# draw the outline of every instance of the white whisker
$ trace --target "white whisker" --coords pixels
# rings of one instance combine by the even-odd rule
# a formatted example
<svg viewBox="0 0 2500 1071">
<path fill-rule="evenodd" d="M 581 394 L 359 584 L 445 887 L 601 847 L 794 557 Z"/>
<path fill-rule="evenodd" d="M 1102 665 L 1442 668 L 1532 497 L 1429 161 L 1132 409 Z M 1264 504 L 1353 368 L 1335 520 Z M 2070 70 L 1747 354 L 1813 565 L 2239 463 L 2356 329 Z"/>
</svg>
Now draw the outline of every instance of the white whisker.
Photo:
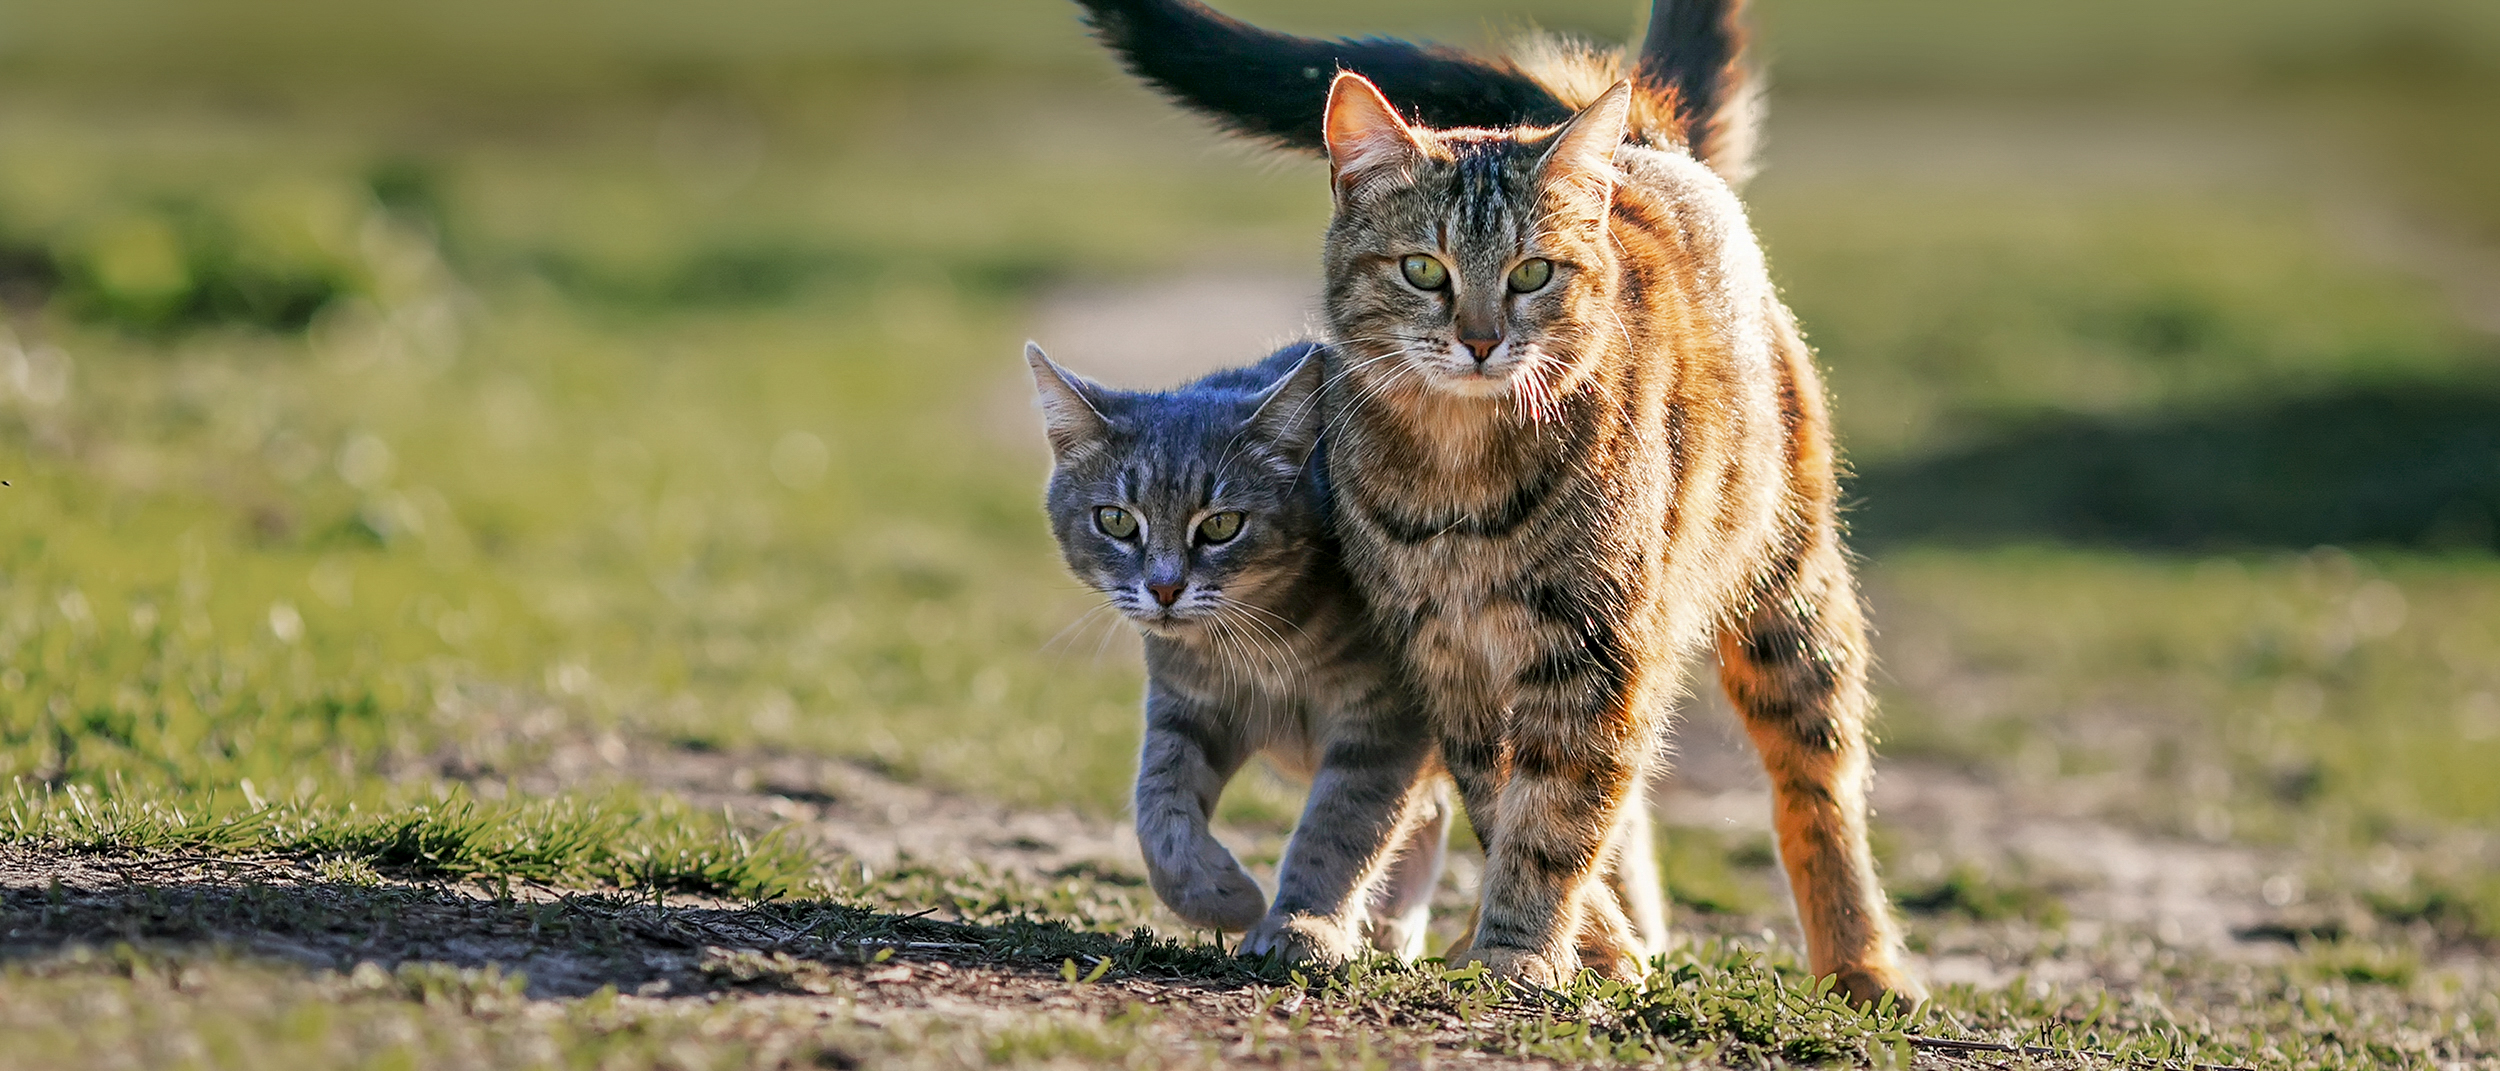
<svg viewBox="0 0 2500 1071">
<path fill-rule="evenodd" d="M 1092 605 L 1055 633 L 1040 646 L 1039 650 L 1046 653 L 1063 639 L 1078 631 L 1080 627 L 1096 620 L 1096 616 L 1107 610 L 1116 611 L 1113 601 L 1106 597 Z"/>
<path fill-rule="evenodd" d="M 1290 645 L 1272 628 L 1245 613 L 1246 604 L 1227 598 L 1217 603 L 1218 617 L 1229 625 L 1240 625 L 1244 629 L 1239 635 L 1246 645 L 1254 649 L 1263 668 L 1272 679 L 1289 685 L 1299 678 L 1295 661 L 1291 656 Z"/>
</svg>

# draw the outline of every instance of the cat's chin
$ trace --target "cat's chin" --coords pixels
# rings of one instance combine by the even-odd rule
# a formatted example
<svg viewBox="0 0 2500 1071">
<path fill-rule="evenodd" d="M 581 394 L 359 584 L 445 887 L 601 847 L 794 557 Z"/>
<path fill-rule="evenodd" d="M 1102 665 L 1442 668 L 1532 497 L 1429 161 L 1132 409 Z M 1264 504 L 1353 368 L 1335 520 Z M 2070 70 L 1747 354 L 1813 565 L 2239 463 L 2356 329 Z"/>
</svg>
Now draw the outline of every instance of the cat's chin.
<svg viewBox="0 0 2500 1071">
<path fill-rule="evenodd" d="M 1424 380 L 1429 388 L 1439 393 L 1458 397 L 1488 399 L 1506 399 L 1515 396 L 1514 379 L 1525 371 L 1522 366 L 1498 372 L 1483 372 L 1472 370 L 1461 372 L 1435 372 L 1427 375 Z"/>
<path fill-rule="evenodd" d="M 1129 618 L 1131 624 L 1145 634 L 1169 640 L 1189 639 L 1200 634 L 1200 621 L 1196 619 L 1170 616 L 1133 617 Z"/>
</svg>

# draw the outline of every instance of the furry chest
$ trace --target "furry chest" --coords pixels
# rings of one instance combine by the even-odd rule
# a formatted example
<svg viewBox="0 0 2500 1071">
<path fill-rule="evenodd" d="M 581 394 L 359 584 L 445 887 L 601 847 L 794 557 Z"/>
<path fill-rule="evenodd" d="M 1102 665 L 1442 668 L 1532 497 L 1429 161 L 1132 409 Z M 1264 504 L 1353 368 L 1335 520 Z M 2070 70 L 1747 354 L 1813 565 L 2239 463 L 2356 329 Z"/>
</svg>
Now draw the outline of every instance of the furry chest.
<svg viewBox="0 0 2500 1071">
<path fill-rule="evenodd" d="M 1480 588 L 1470 592 L 1448 592 L 1449 598 L 1427 600 L 1413 617 L 1413 626 L 1406 640 L 1406 659 L 1420 679 L 1461 685 L 1499 703 L 1504 700 L 1508 685 L 1544 645 L 1540 623 L 1528 608 L 1512 599 L 1490 596 Z"/>
</svg>

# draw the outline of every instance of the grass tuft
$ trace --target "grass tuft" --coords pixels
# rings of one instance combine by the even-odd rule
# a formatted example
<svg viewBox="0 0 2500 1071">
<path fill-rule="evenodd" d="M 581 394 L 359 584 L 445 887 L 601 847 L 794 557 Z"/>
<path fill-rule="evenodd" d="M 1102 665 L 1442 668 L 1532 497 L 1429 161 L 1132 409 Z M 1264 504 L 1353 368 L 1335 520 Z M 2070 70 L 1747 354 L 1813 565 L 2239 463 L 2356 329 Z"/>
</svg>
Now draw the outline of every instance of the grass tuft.
<svg viewBox="0 0 2500 1071">
<path fill-rule="evenodd" d="M 35 847 L 67 851 L 283 856 L 327 860 L 326 866 L 364 867 L 401 878 L 519 881 L 760 899 L 791 895 L 811 887 L 820 863 L 778 832 L 751 840 L 716 815 L 704 815 L 670 799 L 618 796 L 597 800 L 569 797 L 486 804 L 460 795 L 377 814 L 355 808 L 292 802 L 253 804 L 218 794 L 187 803 L 106 794 L 82 787 L 42 788 L 19 780 L 0 808 L 0 838 Z"/>
</svg>

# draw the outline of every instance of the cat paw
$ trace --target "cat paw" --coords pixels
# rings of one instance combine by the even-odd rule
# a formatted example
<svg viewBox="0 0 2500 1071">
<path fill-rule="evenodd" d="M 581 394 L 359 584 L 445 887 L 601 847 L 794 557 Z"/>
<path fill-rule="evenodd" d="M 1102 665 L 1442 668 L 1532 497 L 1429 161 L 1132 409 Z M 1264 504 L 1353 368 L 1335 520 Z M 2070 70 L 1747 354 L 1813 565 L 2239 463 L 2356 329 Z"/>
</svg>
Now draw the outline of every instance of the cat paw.
<svg viewBox="0 0 2500 1071">
<path fill-rule="evenodd" d="M 1368 932 L 1368 943 L 1373 949 L 1411 963 L 1425 953 L 1428 936 L 1428 910 L 1419 910 L 1405 917 L 1373 920 Z"/>
<path fill-rule="evenodd" d="M 1255 926 L 1265 913 L 1266 907 L 1264 896 L 1254 884 L 1245 881 L 1239 885 L 1222 885 L 1200 892 L 1187 893 L 1167 899 L 1167 904 L 1181 917 L 1194 925 L 1225 932 L 1239 932 Z"/>
<path fill-rule="evenodd" d="M 1310 915 L 1270 915 L 1259 920 L 1244 936 L 1237 953 L 1246 958 L 1275 957 L 1287 966 L 1333 966 L 1349 962 L 1359 956 L 1362 946 L 1352 928 L 1336 920 Z"/>
<path fill-rule="evenodd" d="M 1257 924 L 1266 913 L 1266 898 L 1253 880 L 1236 865 L 1219 869 L 1208 867 L 1184 878 L 1166 873 L 1151 873 L 1156 893 L 1173 912 L 1192 925 L 1224 932 L 1241 932 Z"/>
<path fill-rule="evenodd" d="M 1606 978 L 1627 983 L 1641 981 L 1647 974 L 1646 956 L 1641 937 L 1619 911 L 1607 910 L 1584 913 L 1576 943 L 1580 964 Z"/>
<path fill-rule="evenodd" d="M 1905 1010 L 1924 1002 L 1928 996 L 1925 988 L 1905 971 L 1895 966 L 1868 966 L 1843 969 L 1834 973 L 1834 988 L 1859 1007 L 1874 1007 L 1886 993 L 1892 994 L 1894 1007 Z"/>
<path fill-rule="evenodd" d="M 1647 963 L 1636 951 L 1613 947 L 1583 947 L 1579 949 L 1581 965 L 1605 978 L 1626 983 L 1637 983 L 1647 976 Z"/>
<path fill-rule="evenodd" d="M 1491 978 L 1547 989 L 1557 988 L 1578 974 L 1580 966 L 1576 955 L 1569 949 L 1545 952 L 1505 947 L 1475 947 L 1465 953 L 1469 962 L 1482 963 Z"/>
</svg>

